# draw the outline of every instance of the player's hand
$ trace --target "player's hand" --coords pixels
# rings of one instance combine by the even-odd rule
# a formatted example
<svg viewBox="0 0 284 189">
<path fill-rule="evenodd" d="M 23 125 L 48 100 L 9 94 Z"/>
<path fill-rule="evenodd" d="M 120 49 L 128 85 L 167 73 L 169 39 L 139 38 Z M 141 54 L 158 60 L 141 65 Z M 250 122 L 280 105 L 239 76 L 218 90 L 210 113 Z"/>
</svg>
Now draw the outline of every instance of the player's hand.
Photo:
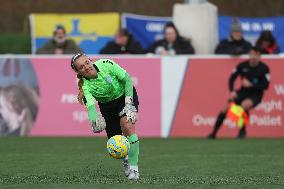
<svg viewBox="0 0 284 189">
<path fill-rule="evenodd" d="M 95 121 L 91 124 L 93 132 L 95 133 L 99 133 L 103 131 L 104 129 L 105 131 L 106 125 L 104 118 L 100 115 L 99 115 Z"/>
<path fill-rule="evenodd" d="M 253 85 L 248 79 L 244 78 L 242 80 L 242 86 L 246 88 L 252 87 Z"/>
<path fill-rule="evenodd" d="M 137 110 L 133 104 L 132 101 L 132 97 L 130 96 L 126 96 L 125 99 L 125 106 L 123 110 L 119 113 L 119 116 L 123 116 L 125 113 L 127 122 L 129 122 L 129 121 L 133 124 L 135 124 L 137 120 Z"/>
<path fill-rule="evenodd" d="M 237 93 L 234 91 L 232 91 L 230 95 L 230 99 L 234 99 L 237 98 Z"/>
</svg>

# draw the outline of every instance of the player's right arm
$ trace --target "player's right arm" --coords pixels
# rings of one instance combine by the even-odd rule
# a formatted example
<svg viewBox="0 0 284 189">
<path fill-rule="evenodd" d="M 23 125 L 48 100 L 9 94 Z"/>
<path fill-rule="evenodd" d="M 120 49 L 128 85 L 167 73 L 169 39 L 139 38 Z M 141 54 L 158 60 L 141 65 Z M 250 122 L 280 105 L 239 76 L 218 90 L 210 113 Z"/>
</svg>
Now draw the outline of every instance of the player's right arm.
<svg viewBox="0 0 284 189">
<path fill-rule="evenodd" d="M 88 112 L 88 115 L 91 126 L 93 130 L 93 132 L 98 133 L 104 130 L 106 126 L 104 118 L 101 116 L 99 116 L 98 112 L 97 112 L 93 96 L 92 95 L 89 90 L 88 86 L 84 85 L 86 86 L 83 85 L 83 100 Z"/>
<path fill-rule="evenodd" d="M 83 99 L 84 103 L 88 111 L 89 120 L 91 124 L 95 121 L 98 116 L 98 111 L 97 113 L 96 108 L 93 96 L 91 94 L 89 91 L 88 87 L 87 86 L 83 86 L 83 96 L 84 94 Z"/>
</svg>

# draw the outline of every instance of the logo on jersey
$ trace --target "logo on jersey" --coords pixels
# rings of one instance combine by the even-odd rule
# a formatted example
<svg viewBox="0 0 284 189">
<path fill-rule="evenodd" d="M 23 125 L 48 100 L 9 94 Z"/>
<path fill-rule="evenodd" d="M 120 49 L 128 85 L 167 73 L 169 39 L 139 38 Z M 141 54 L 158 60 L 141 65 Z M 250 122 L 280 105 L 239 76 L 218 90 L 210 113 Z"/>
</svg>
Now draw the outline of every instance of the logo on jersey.
<svg viewBox="0 0 284 189">
<path fill-rule="evenodd" d="M 110 76 L 109 75 L 106 79 L 106 80 L 108 83 L 112 83 L 112 77 Z"/>
</svg>

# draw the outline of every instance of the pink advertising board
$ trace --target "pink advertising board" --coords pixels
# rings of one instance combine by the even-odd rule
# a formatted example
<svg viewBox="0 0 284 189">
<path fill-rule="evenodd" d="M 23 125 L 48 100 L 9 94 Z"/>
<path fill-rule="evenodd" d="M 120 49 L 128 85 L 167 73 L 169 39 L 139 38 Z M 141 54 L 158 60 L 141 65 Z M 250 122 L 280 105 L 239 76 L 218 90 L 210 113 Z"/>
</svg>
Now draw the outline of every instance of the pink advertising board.
<svg viewBox="0 0 284 189">
<path fill-rule="evenodd" d="M 164 131 L 164 137 L 206 137 L 212 129 L 218 112 L 222 109 L 229 95 L 228 88 L 228 78 L 233 68 L 245 58 L 215 57 L 204 58 L 190 57 L 183 59 L 189 64 L 180 64 L 181 58 L 172 56 L 169 64 L 164 60 L 168 57 L 158 57 L 112 56 L 114 60 L 130 73 L 139 96 L 139 118 L 136 129 L 140 137 L 161 137 Z M 26 56 L 0 56 L 0 136 L 105 136 L 105 133 L 99 134 L 93 134 L 90 127 L 86 109 L 77 102 L 77 77 L 70 67 L 70 57 Z M 271 71 L 271 84 L 263 99 L 262 103 L 251 112 L 251 123 L 248 127 L 248 137 L 284 137 L 283 121 L 284 113 L 283 108 L 284 96 L 283 57 L 266 57 L 262 60 L 267 63 Z M 228 119 L 217 135 L 221 137 L 232 137 L 237 135 L 237 128 Z M 165 111 L 161 111 L 161 100 L 171 105 Z M 170 79 L 176 82 L 174 87 L 164 79 L 170 74 Z M 171 69 L 163 70 L 163 78 L 161 72 L 162 68 L 170 65 Z M 162 112 L 164 117 L 169 118 L 161 124 Z M 170 90 L 162 90 L 161 86 L 167 86 Z M 181 88 L 177 87 L 179 82 L 181 83 Z M 176 91 L 176 93 L 168 93 L 170 91 Z M 92 57 L 96 60 L 100 57 Z"/>
<path fill-rule="evenodd" d="M 245 59 L 231 58 L 216 59 L 195 59 L 189 60 L 188 67 L 183 81 L 183 85 L 174 118 L 170 136 L 175 137 L 206 137 L 211 131 L 215 122 L 216 117 L 221 110 L 221 109 L 225 107 L 226 101 L 229 97 L 228 83 L 228 79 L 234 67 Z M 264 58 L 263 61 L 269 66 L 271 74 L 271 80 L 269 88 L 265 93 L 262 103 L 257 106 L 250 114 L 250 123 L 247 128 L 248 137 L 284 137 L 284 130 L 283 121 L 284 113 L 283 109 L 284 95 L 284 77 L 283 72 L 284 68 L 283 59 L 279 58 L 275 59 Z M 224 127 L 221 128 L 217 136 L 226 137 L 233 137 L 237 135 L 238 129 L 230 120 L 224 121 Z M 236 84 L 238 87 L 238 80 Z"/>
<path fill-rule="evenodd" d="M 33 58 L 31 61 L 37 77 L 39 85 L 39 110 L 33 127 L 30 133 L 31 136 L 93 136 L 89 123 L 87 113 L 84 107 L 78 104 L 76 99 L 77 89 L 77 81 L 76 76 L 70 67 L 70 59 L 62 58 Z M 160 135 L 160 82 L 160 59 L 156 58 L 115 58 L 114 60 L 125 69 L 126 69 L 131 76 L 137 89 L 140 104 L 139 109 L 139 121 L 137 122 L 136 131 L 142 137 L 159 137 Z M 99 57 L 94 57 L 95 59 Z"/>
</svg>

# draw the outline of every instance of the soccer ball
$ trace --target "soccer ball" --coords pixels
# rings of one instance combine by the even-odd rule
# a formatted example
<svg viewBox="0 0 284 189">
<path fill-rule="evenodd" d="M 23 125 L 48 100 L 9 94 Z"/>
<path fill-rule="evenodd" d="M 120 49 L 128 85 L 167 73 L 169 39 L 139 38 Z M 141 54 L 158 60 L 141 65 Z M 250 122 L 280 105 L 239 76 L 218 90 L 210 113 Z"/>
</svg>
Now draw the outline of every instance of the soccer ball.
<svg viewBox="0 0 284 189">
<path fill-rule="evenodd" d="M 114 158 L 116 159 L 120 159 L 125 158 L 128 154 L 130 148 L 130 144 L 128 140 L 125 136 L 119 135 L 115 135 L 108 140 L 107 145 L 107 150 L 110 155 Z"/>
</svg>

